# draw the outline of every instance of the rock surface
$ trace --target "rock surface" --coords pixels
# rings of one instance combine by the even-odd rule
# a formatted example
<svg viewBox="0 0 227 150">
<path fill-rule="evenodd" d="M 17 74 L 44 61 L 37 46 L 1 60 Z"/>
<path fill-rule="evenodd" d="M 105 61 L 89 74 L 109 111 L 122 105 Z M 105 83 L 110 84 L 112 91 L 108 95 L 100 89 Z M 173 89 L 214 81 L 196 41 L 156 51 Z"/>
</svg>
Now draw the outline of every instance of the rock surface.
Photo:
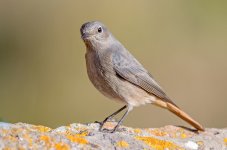
<svg viewBox="0 0 227 150">
<path fill-rule="evenodd" d="M 105 149 L 103 150 L 112 149 L 131 149 L 136 150 L 142 149 L 146 150 L 150 149 L 159 150 L 184 150 L 182 149 L 191 150 L 227 150 L 227 128 L 223 129 L 207 128 L 205 132 L 193 132 L 188 129 L 183 128 L 174 126 L 167 126 L 160 128 L 135 129 L 129 127 L 121 126 L 118 131 L 114 133 L 110 133 L 100 132 L 98 123 L 85 124 L 80 124 L 76 123 L 65 126 L 59 127 L 55 129 L 39 125 L 33 125 L 22 123 L 11 124 L 9 123 L 0 123 L 0 149 L 54 149 L 58 150 L 79 149 Z M 114 123 L 108 122 L 105 126 L 105 128 L 110 128 L 114 126 Z"/>
</svg>

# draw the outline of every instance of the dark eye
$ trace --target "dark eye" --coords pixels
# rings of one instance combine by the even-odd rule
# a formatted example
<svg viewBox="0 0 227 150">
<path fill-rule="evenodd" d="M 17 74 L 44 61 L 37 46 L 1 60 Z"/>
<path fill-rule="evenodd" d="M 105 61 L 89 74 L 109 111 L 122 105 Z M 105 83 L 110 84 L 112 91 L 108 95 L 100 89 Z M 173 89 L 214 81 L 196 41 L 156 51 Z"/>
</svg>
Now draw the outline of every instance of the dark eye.
<svg viewBox="0 0 227 150">
<path fill-rule="evenodd" d="M 102 27 L 99 27 L 98 30 L 99 33 L 103 32 L 102 31 Z"/>
</svg>

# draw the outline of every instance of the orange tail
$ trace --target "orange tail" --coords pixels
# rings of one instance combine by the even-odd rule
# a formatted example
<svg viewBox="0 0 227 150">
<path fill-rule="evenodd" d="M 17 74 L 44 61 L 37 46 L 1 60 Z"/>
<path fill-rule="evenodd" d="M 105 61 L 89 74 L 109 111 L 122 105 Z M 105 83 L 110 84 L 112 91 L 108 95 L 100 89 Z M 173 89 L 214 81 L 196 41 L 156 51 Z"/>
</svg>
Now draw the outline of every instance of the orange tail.
<svg viewBox="0 0 227 150">
<path fill-rule="evenodd" d="M 160 107 L 166 108 L 167 109 L 182 119 L 187 122 L 198 130 L 202 131 L 206 131 L 205 130 L 201 124 L 200 124 L 189 116 L 189 115 L 184 112 L 179 108 L 175 105 L 169 102 L 167 102 L 160 100 L 155 100 L 157 101 L 153 104 L 155 104 Z"/>
</svg>

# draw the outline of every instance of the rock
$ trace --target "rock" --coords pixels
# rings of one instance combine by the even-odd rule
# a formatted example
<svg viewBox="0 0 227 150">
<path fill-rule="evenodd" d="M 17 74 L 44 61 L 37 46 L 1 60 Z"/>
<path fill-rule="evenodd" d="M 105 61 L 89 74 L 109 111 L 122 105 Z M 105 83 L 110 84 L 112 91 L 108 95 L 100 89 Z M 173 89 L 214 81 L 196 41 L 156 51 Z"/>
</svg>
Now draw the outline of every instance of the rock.
<svg viewBox="0 0 227 150">
<path fill-rule="evenodd" d="M 182 127 L 171 126 L 167 126 L 160 128 L 149 128 L 145 129 L 133 128 L 121 126 L 117 132 L 113 133 L 99 132 L 99 123 L 83 124 L 76 123 L 66 126 L 62 126 L 55 129 L 39 125 L 32 125 L 24 123 L 18 123 L 14 124 L 6 123 L 0 123 L 0 149 L 54 149 L 58 150 L 77 149 L 105 149 L 118 149 L 116 150 L 125 149 L 135 149 L 174 150 L 184 150 L 182 149 L 191 150 L 208 150 L 227 150 L 227 128 L 223 129 L 207 128 L 205 132 L 195 132 L 189 129 Z M 109 122 L 105 124 L 105 128 L 110 128 L 114 126 L 114 123 Z"/>
</svg>

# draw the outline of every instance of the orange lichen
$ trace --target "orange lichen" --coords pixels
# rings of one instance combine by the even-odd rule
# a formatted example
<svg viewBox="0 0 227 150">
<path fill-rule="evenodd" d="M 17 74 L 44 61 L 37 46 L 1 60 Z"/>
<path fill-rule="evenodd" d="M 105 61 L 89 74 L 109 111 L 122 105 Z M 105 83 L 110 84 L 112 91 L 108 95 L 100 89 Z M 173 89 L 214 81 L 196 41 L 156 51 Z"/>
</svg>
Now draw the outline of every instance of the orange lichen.
<svg viewBox="0 0 227 150">
<path fill-rule="evenodd" d="M 158 129 L 153 129 L 155 130 L 152 130 L 149 132 L 156 136 L 166 136 L 167 134 L 167 132 L 164 132 Z"/>
<path fill-rule="evenodd" d="M 48 132 L 52 129 L 50 128 L 45 126 L 39 125 L 34 127 L 36 128 L 35 129 L 41 132 Z"/>
<path fill-rule="evenodd" d="M 70 149 L 69 146 L 63 143 L 56 143 L 54 147 L 55 147 L 56 150 L 69 150 Z"/>
<path fill-rule="evenodd" d="M 185 133 L 181 133 L 181 138 L 184 138 L 182 139 L 187 138 L 187 135 Z"/>
<path fill-rule="evenodd" d="M 40 137 L 40 140 L 44 141 L 47 146 L 50 146 L 51 144 L 51 138 L 48 136 L 44 135 Z"/>
<path fill-rule="evenodd" d="M 140 134 L 142 132 L 141 129 L 136 128 L 135 130 L 134 128 L 134 132 L 138 134 Z"/>
<path fill-rule="evenodd" d="M 157 139 L 152 137 L 137 137 L 135 138 L 144 142 L 150 146 L 150 147 L 155 149 L 158 150 L 163 150 L 167 149 L 172 150 L 178 150 L 176 149 L 181 150 L 182 150 L 182 148 L 171 142 L 166 141 Z"/>
<path fill-rule="evenodd" d="M 86 136 L 88 135 L 88 131 L 84 131 L 78 134 L 75 135 L 79 136 L 83 136 L 81 137 Z"/>
<path fill-rule="evenodd" d="M 186 134 L 184 129 L 179 128 L 181 129 L 177 130 L 181 133 L 179 134 L 178 134 L 180 138 L 184 139 L 185 138 L 189 137 L 190 135 L 188 133 Z M 192 135 L 191 134 L 191 136 L 192 136 Z"/>
<path fill-rule="evenodd" d="M 87 130 L 88 129 L 82 128 L 76 128 L 76 131 L 80 132 L 79 133 L 75 135 L 80 136 L 87 136 L 89 134 Z M 62 134 L 69 135 L 73 135 L 76 133 L 72 131 L 71 130 L 69 127 L 67 127 L 65 132 Z"/>
<path fill-rule="evenodd" d="M 70 135 L 72 134 L 70 130 L 67 129 L 63 134 Z"/>
<path fill-rule="evenodd" d="M 29 134 L 25 134 L 24 133 L 23 138 L 26 139 L 29 144 L 30 145 L 31 145 L 33 141 Z"/>
<path fill-rule="evenodd" d="M 116 143 L 116 146 L 123 148 L 126 148 L 130 145 L 125 141 L 120 141 Z"/>
<path fill-rule="evenodd" d="M 227 147 L 227 138 L 224 138 L 224 142 Z"/>
<path fill-rule="evenodd" d="M 82 137 L 84 136 L 72 135 L 67 135 L 67 137 L 71 142 L 75 142 L 81 144 L 88 144 L 88 141 L 84 138 Z"/>
</svg>

